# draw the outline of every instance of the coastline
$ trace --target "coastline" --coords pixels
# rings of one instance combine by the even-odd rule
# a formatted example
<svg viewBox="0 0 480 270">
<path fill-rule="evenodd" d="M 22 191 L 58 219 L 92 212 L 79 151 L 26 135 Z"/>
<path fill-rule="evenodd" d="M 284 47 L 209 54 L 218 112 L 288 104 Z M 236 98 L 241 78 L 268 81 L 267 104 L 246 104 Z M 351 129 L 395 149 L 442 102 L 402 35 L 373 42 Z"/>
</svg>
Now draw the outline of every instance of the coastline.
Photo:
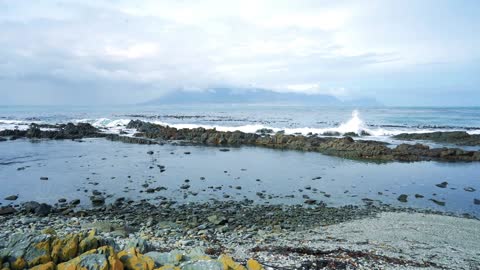
<svg viewBox="0 0 480 270">
<path fill-rule="evenodd" d="M 0 222 L 5 225 L 0 228 L 0 247 L 8 246 L 15 232 L 25 235 L 54 230 L 59 239 L 71 233 L 82 233 L 86 235 L 94 229 L 99 242 L 106 243 L 118 252 L 134 245 L 143 254 L 154 251 L 170 254 L 188 254 L 193 251 L 214 258 L 227 254 L 237 262 L 246 266 L 248 260 L 253 258 L 268 269 L 343 269 L 347 267 L 393 269 L 471 269 L 480 263 L 478 252 L 475 248 L 480 238 L 480 220 L 436 213 L 371 205 L 363 207 L 351 206 L 332 208 L 323 206 L 309 207 L 276 205 L 266 206 L 253 205 L 249 203 L 226 202 L 222 203 L 173 205 L 153 205 L 143 202 L 112 205 L 70 212 L 58 212 L 54 210 L 45 217 L 40 217 L 25 208 L 13 215 L 0 216 Z M 192 263 L 185 260 L 178 260 L 177 265 Z"/>
</svg>

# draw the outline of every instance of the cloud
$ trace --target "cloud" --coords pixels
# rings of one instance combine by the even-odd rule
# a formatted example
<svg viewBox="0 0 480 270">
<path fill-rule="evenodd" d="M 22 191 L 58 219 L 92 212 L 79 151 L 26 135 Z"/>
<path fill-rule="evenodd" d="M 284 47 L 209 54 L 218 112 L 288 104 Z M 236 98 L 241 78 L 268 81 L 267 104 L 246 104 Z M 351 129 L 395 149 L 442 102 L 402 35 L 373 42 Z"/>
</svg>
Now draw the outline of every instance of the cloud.
<svg viewBox="0 0 480 270">
<path fill-rule="evenodd" d="M 326 93 L 338 96 L 349 96 L 375 94 L 371 89 L 390 88 L 389 82 L 380 80 L 387 77 L 415 89 L 418 80 L 404 81 L 405 72 L 436 72 L 446 65 L 460 65 L 466 69 L 465 74 L 473 73 L 467 62 L 480 57 L 478 50 L 479 40 L 476 36 L 480 24 L 474 14 L 475 7 L 451 4 L 447 6 L 429 0 L 422 2 L 372 1 L 367 8 L 356 1 L 315 1 L 311 0 L 291 1 L 213 1 L 124 1 L 62 0 L 53 2 L 39 1 L 34 3 L 0 0 L 0 93 L 9 102 L 22 102 L 22 97 L 10 88 L 21 87 L 23 95 L 31 96 L 54 93 L 48 96 L 61 99 L 42 99 L 44 103 L 71 102 L 91 102 L 93 97 L 101 103 L 113 101 L 109 97 L 120 91 L 115 100 L 121 102 L 152 98 L 172 89 L 183 88 L 201 89 L 219 85 L 241 87 L 249 86 L 310 93 Z M 435 3 L 436 9 L 431 11 L 425 2 Z M 89 87 L 84 95 L 74 92 Z M 423 68 L 426 63 L 431 67 L 428 71 Z M 440 86 L 432 80 L 425 83 Z M 470 86 L 474 79 L 467 75 Z M 388 93 L 379 94 L 388 100 Z M 447 23 L 454 22 L 455 28 Z M 451 32 L 454 38 L 447 37 Z"/>
</svg>

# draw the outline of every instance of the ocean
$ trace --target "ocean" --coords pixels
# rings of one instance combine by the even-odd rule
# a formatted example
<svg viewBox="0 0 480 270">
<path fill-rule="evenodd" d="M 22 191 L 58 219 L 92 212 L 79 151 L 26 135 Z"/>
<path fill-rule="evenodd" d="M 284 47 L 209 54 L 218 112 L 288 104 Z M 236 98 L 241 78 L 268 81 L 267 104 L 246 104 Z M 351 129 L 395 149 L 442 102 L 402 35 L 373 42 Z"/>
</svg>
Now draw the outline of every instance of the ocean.
<svg viewBox="0 0 480 270">
<path fill-rule="evenodd" d="M 165 145 L 148 146 L 106 141 L 102 139 L 85 139 L 81 141 L 37 141 L 19 140 L 0 142 L 0 204 L 8 204 L 4 197 L 14 194 L 19 196 L 17 203 L 31 200 L 53 203 L 62 198 L 82 200 L 81 207 L 89 207 L 88 197 L 94 189 L 107 193 L 109 202 L 123 196 L 133 200 L 174 200 L 180 203 L 215 200 L 237 200 L 250 199 L 263 204 L 300 204 L 308 197 L 333 206 L 352 204 L 361 205 L 371 200 L 396 206 L 429 209 L 460 214 L 465 213 L 480 217 L 480 206 L 473 203 L 475 199 L 480 198 L 480 163 L 417 162 L 413 163 L 392 162 L 378 163 L 350 160 L 320 154 L 249 147 L 232 148 L 230 152 L 220 152 L 216 147 Z M 265 128 L 292 134 L 335 132 L 342 134 L 350 132 L 371 134 L 358 139 L 380 140 L 394 144 L 401 143 L 390 136 L 402 133 L 461 130 L 473 134 L 480 134 L 480 108 L 373 108 L 247 105 L 200 105 L 196 106 L 125 106 L 103 107 L 0 107 L 0 129 L 26 129 L 30 123 L 48 123 L 87 122 L 108 132 L 134 134 L 125 128 L 130 120 L 137 119 L 180 128 L 206 127 L 221 130 L 252 132 Z M 162 187 L 167 188 L 155 193 L 146 193 L 146 186 L 153 188 Z M 408 196 L 407 203 L 396 200 L 402 193 Z M 192 186 L 187 193 L 180 187 L 186 183 Z M 436 185 L 447 181 L 449 186 L 442 188 Z M 158 166 L 165 166 L 166 170 L 162 173 Z M 42 181 L 39 177 L 48 177 L 49 181 Z M 151 149 L 155 155 L 146 155 Z M 436 144 L 429 143 L 433 146 L 449 146 Z M 267 196 L 258 197 L 259 192 Z M 476 150 L 480 147 L 467 147 Z"/>
</svg>

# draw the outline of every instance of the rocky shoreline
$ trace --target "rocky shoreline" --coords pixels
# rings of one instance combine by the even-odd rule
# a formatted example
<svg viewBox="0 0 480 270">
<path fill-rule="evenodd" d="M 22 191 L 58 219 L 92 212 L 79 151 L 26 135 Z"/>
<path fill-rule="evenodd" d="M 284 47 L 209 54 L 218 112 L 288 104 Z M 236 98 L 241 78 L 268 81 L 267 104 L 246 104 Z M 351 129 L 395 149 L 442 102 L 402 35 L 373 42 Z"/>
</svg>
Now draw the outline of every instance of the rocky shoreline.
<svg viewBox="0 0 480 270">
<path fill-rule="evenodd" d="M 214 129 L 195 128 L 191 129 L 179 129 L 136 120 L 132 120 L 125 128 L 137 130 L 133 137 L 119 134 L 107 134 L 87 123 L 42 126 L 33 124 L 26 130 L 6 130 L 0 131 L 0 137 L 12 139 L 24 138 L 37 139 L 70 139 L 95 138 L 104 138 L 115 141 L 140 144 L 160 144 L 173 141 L 189 144 L 205 145 L 223 147 L 253 146 L 271 148 L 317 152 L 329 155 L 353 159 L 377 161 L 383 162 L 392 161 L 445 161 L 449 162 L 456 161 L 468 162 L 480 161 L 480 151 L 468 151 L 457 148 L 434 148 L 421 144 L 401 144 L 392 149 L 384 142 L 361 140 L 355 140 L 351 137 L 336 138 L 332 137 L 319 137 L 314 134 L 309 136 L 297 135 L 287 135 L 280 132 L 273 135 L 269 134 L 245 133 L 239 131 L 231 132 L 218 131 Z M 40 128 L 47 128 L 50 130 L 44 130 Z"/>
<path fill-rule="evenodd" d="M 362 230 L 361 224 L 368 222 L 395 222 L 398 217 L 414 219 L 431 218 L 465 223 L 479 231 L 480 220 L 454 217 L 406 209 L 397 209 L 383 205 L 351 206 L 333 208 L 322 205 L 311 207 L 276 205 L 257 205 L 246 201 L 242 202 L 192 203 L 183 205 L 164 204 L 154 205 L 145 202 L 121 203 L 83 210 L 78 209 L 67 211 L 52 207 L 48 213 L 35 212 L 29 205 L 18 207 L 14 212 L 0 216 L 0 257 L 4 269 L 110 269 L 308 269 L 333 269 L 372 268 L 385 269 L 408 268 L 456 268 L 451 265 L 452 258 L 440 258 L 410 255 L 400 249 L 384 248 L 373 236 L 369 235 L 370 240 L 359 241 L 350 225 Z M 475 262 L 474 258 L 459 254 L 459 269 Z M 418 248 L 417 253 L 426 245 L 412 244 L 411 250 Z M 431 226 L 446 226 L 441 222 Z M 344 235 L 353 233 L 350 239 Z M 468 252 L 480 252 L 474 249 Z M 342 230 L 345 225 L 348 229 Z"/>
</svg>

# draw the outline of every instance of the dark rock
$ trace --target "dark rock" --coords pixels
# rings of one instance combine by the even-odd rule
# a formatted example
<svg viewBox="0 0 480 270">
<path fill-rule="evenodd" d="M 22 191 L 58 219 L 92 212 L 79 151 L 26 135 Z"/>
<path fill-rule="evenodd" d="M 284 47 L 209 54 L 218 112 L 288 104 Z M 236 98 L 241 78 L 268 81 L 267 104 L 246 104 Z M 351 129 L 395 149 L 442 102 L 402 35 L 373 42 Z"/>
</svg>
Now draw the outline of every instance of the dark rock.
<svg viewBox="0 0 480 270">
<path fill-rule="evenodd" d="M 312 199 L 308 199 L 303 202 L 308 205 L 312 205 L 317 204 L 317 200 Z"/>
<path fill-rule="evenodd" d="M 99 205 L 103 205 L 105 202 L 105 197 L 104 197 L 101 195 L 93 195 L 95 196 L 91 196 L 90 199 L 93 205 L 97 206 Z"/>
<path fill-rule="evenodd" d="M 12 195 L 8 196 L 4 198 L 5 200 L 14 201 L 18 199 L 18 196 L 16 195 Z"/>
<path fill-rule="evenodd" d="M 22 205 L 24 210 L 28 213 L 32 213 L 38 216 L 44 217 L 51 213 L 52 209 L 52 206 L 49 205 L 44 203 L 39 203 L 34 201 L 30 201 L 23 204 Z"/>
<path fill-rule="evenodd" d="M 408 199 L 408 195 L 404 194 L 402 194 L 396 199 L 399 201 L 403 203 L 405 203 L 409 200 L 406 199 Z"/>
<path fill-rule="evenodd" d="M 443 182 L 439 184 L 436 184 L 437 187 L 442 188 L 446 188 L 448 184 L 448 182 Z"/>
<path fill-rule="evenodd" d="M 440 143 L 447 143 L 460 145 L 473 146 L 480 146 L 480 134 L 471 135 L 464 131 L 454 131 L 452 132 L 442 132 L 420 133 L 416 134 L 404 133 L 392 137 L 400 140 L 426 140 L 435 142 Z"/>
<path fill-rule="evenodd" d="M 190 187 L 190 185 L 188 184 L 184 184 L 179 187 L 182 189 L 189 189 Z"/>
<path fill-rule="evenodd" d="M 7 215 L 15 213 L 16 211 L 13 207 L 9 206 L 1 206 L 0 209 L 0 215 Z"/>
<path fill-rule="evenodd" d="M 434 199 L 430 199 L 430 201 L 434 202 L 436 204 L 441 206 L 445 206 L 446 203 L 445 202 Z"/>
<path fill-rule="evenodd" d="M 81 201 L 79 199 L 75 199 L 71 201 L 70 204 L 72 205 L 76 205 L 80 204 Z"/>
</svg>

